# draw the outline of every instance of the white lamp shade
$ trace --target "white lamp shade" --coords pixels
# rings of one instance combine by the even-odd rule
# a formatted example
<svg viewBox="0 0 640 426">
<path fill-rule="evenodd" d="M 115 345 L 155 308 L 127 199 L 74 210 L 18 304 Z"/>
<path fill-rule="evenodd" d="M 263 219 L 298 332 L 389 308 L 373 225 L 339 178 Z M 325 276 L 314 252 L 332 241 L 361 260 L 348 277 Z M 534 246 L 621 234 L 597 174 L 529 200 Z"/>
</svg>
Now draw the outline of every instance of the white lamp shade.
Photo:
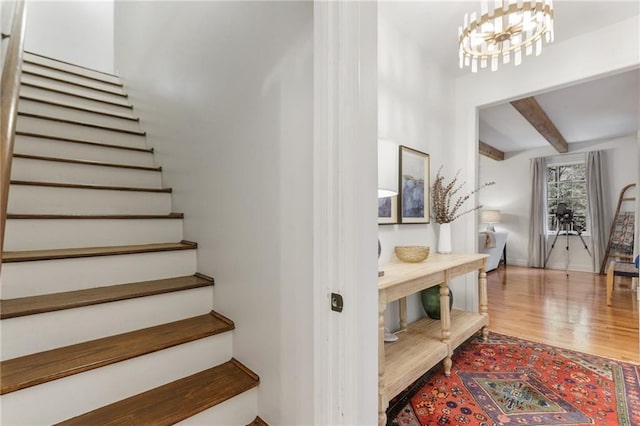
<svg viewBox="0 0 640 426">
<path fill-rule="evenodd" d="M 380 188 L 378 190 L 378 198 L 385 198 L 397 195 L 397 192 L 393 190 Z"/>
<path fill-rule="evenodd" d="M 500 223 L 501 219 L 501 212 L 498 210 L 482 210 L 480 216 L 480 221 L 483 223 Z"/>
<path fill-rule="evenodd" d="M 378 139 L 378 183 L 379 193 L 378 198 L 382 198 L 392 196 L 398 194 L 398 144 L 390 140 L 384 139 Z M 383 195 L 381 197 L 380 190 L 390 191 Z"/>
</svg>

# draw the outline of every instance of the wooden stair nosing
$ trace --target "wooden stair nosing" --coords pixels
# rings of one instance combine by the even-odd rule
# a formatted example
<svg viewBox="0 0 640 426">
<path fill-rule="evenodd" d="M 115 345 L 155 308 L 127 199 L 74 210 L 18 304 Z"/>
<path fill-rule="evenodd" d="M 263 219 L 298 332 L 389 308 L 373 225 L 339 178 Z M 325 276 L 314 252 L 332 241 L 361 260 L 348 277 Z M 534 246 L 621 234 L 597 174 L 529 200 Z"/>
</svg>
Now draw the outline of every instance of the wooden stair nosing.
<svg viewBox="0 0 640 426">
<path fill-rule="evenodd" d="M 157 172 L 161 172 L 162 168 L 159 166 L 142 166 L 113 163 L 109 163 L 85 160 L 81 160 L 53 157 L 41 156 L 26 154 L 14 153 L 12 158 L 18 158 L 25 159 L 68 163 L 82 165 L 94 166 L 109 167 L 139 170 Z"/>
<path fill-rule="evenodd" d="M 117 75 L 97 70 L 80 65 L 62 60 L 37 53 L 31 51 L 25 50 L 24 53 L 31 55 L 36 56 L 56 62 L 63 63 L 72 66 L 88 70 L 94 72 L 106 75 L 107 76 L 119 78 Z"/>
<path fill-rule="evenodd" d="M 20 131 L 16 131 L 16 135 L 28 137 L 33 137 L 64 142 L 84 144 L 106 148 L 119 149 L 129 150 L 148 153 L 153 153 L 155 149 L 151 148 L 140 148 L 109 144 L 98 142 L 70 138 L 43 134 L 37 133 Z"/>
<path fill-rule="evenodd" d="M 152 424 L 156 426 L 171 425 L 217 405 L 259 385 L 259 380 L 255 374 L 247 374 L 248 369 L 234 358 L 220 365 L 117 402 L 62 422 L 58 425 L 78 425 L 99 424 L 104 426 L 111 425 L 134 424 Z"/>
<path fill-rule="evenodd" d="M 56 260 L 78 258 L 108 256 L 159 252 L 197 249 L 197 244 L 184 241 L 177 243 L 157 243 L 134 245 L 91 247 L 74 248 L 43 250 L 13 251 L 5 251 L 2 258 L 4 263 L 10 263 L 47 260 Z"/>
<path fill-rule="evenodd" d="M 89 85 L 67 80 L 57 77 L 50 76 L 45 74 L 27 70 L 22 70 L 22 74 L 25 75 L 34 76 L 49 80 L 74 86 L 79 87 L 83 89 L 93 90 L 98 92 L 126 98 L 129 96 L 125 93 L 119 93 L 105 89 L 91 86 Z M 122 88 L 122 86 L 117 86 L 115 87 Z"/>
<path fill-rule="evenodd" d="M 139 122 L 139 117 L 132 117 L 111 112 L 98 110 L 80 106 L 69 104 L 28 96 L 21 95 L 19 98 L 20 100 L 24 100 L 46 104 L 63 108 L 72 109 L 84 112 L 92 113 L 110 117 L 115 118 Z"/>
<path fill-rule="evenodd" d="M 80 184 L 61 183 L 53 182 L 44 182 L 28 181 L 10 180 L 10 185 L 36 186 L 53 187 L 82 189 L 105 190 L 127 191 L 161 193 L 172 193 L 172 188 L 149 188 L 131 187 L 109 186 L 100 185 Z"/>
<path fill-rule="evenodd" d="M 66 119 L 51 117 L 44 115 L 32 113 L 18 112 L 18 117 L 26 117 L 57 122 L 61 123 L 81 126 L 116 132 L 130 134 L 138 136 L 145 136 L 147 132 L 136 130 L 132 130 L 96 124 L 77 121 L 75 120 Z"/>
<path fill-rule="evenodd" d="M 38 314 L 124 300 L 169 293 L 214 285 L 213 279 L 207 279 L 200 275 L 186 276 L 132 283 L 114 285 L 71 291 L 10 299 L 0 300 L 0 319 L 6 319 Z"/>
<path fill-rule="evenodd" d="M 27 58 L 23 58 L 23 62 L 35 66 L 45 68 L 59 72 L 68 74 L 107 84 L 122 88 L 123 84 L 120 82 L 118 83 L 102 79 L 92 76 L 55 67 L 51 65 L 40 63 Z M 103 72 L 83 67 L 82 68 L 91 71 L 107 75 L 107 76 L 119 78 L 118 76 L 107 74 Z M 79 67 L 78 65 L 66 63 L 68 65 Z M 63 62 L 62 60 L 57 62 Z"/>
<path fill-rule="evenodd" d="M 211 336 L 233 330 L 233 325 L 219 319 L 211 313 L 111 336 L 7 360 L 0 363 L 1 386 L 0 394 L 5 394 L 94 369 Z"/>
<path fill-rule="evenodd" d="M 7 213 L 7 219 L 18 220 L 29 220 L 33 219 L 38 220 L 63 220 L 86 219 L 100 220 L 101 219 L 150 219 L 184 219 L 184 213 L 173 212 L 165 215 L 153 214 L 140 214 L 136 215 L 132 214 L 128 215 L 74 215 L 52 214 L 21 214 Z"/>
<path fill-rule="evenodd" d="M 268 425 L 263 419 L 258 416 L 256 416 L 256 418 L 249 424 L 246 426 L 268 426 Z"/>
<path fill-rule="evenodd" d="M 61 89 L 44 86 L 43 85 L 29 82 L 21 81 L 21 86 L 26 86 L 57 93 L 80 98 L 111 105 L 131 109 L 133 109 L 133 106 L 129 104 L 124 104 L 117 102 L 105 99 L 99 99 L 88 95 L 69 92 Z"/>
</svg>

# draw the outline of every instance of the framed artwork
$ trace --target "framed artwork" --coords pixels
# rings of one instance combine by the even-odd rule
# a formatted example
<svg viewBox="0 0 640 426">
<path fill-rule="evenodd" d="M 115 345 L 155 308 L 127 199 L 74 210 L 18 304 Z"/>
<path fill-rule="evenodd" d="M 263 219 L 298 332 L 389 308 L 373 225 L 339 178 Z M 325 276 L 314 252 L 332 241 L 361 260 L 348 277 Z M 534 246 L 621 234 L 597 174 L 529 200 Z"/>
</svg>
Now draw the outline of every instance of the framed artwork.
<svg viewBox="0 0 640 426">
<path fill-rule="evenodd" d="M 398 213 L 397 202 L 398 196 L 397 195 L 378 199 L 378 224 L 398 224 Z"/>
<path fill-rule="evenodd" d="M 399 202 L 398 210 L 399 222 L 404 224 L 417 223 L 430 223 L 430 184 L 429 180 L 430 168 L 430 159 L 428 154 L 416 150 L 405 146 L 400 146 L 399 159 Z"/>
</svg>

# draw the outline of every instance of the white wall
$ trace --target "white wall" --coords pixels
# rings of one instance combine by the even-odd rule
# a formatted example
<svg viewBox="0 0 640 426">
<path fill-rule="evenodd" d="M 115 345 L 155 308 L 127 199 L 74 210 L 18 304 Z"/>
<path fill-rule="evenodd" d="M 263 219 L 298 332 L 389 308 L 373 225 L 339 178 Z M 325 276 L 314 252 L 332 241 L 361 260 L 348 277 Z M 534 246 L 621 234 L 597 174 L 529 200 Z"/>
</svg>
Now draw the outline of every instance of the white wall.
<svg viewBox="0 0 640 426">
<path fill-rule="evenodd" d="M 95 69 L 109 73 L 114 73 L 113 20 L 113 14 L 114 4 L 113 0 L 92 0 L 90 1 L 28 1 L 25 43 L 25 50 Z"/>
<path fill-rule="evenodd" d="M 378 65 L 379 81 L 379 148 L 379 173 L 385 176 L 390 168 L 393 175 L 398 176 L 398 145 L 404 145 L 429 154 L 431 167 L 431 184 L 441 164 L 445 166 L 444 173 L 451 177 L 456 170 L 451 167 L 449 141 L 453 139 L 454 113 L 451 95 L 454 85 L 453 79 L 446 75 L 422 48 L 402 34 L 385 16 L 385 11 L 394 6 L 388 3 L 379 9 Z M 396 245 L 428 245 L 435 252 L 437 239 L 438 225 L 433 221 L 428 224 L 379 225 L 378 233 L 382 248 L 379 264 L 384 271 L 384 265 L 395 257 L 393 250 Z M 418 294 L 408 298 L 408 316 L 411 323 L 424 315 Z M 386 319 L 388 328 L 394 330 L 398 328 L 397 302 L 388 307 Z"/>
<path fill-rule="evenodd" d="M 481 156 L 479 160 L 479 181 L 495 181 L 496 185 L 488 188 L 479 194 L 480 203 L 488 209 L 500 209 L 502 214 L 502 222 L 495 228 L 508 230 L 507 256 L 509 264 L 527 266 L 531 196 L 530 160 L 533 158 L 559 155 L 550 145 L 549 147 L 525 151 L 506 155 L 505 161 L 497 161 Z M 625 185 L 636 181 L 638 165 L 637 158 L 638 145 L 635 134 L 629 136 L 610 140 L 571 145 L 571 153 L 581 153 L 596 150 L 605 150 L 604 173 L 605 191 L 606 231 L 607 235 L 615 211 L 620 191 Z M 577 235 L 569 238 L 570 243 L 569 248 L 570 270 L 592 271 L 591 259 Z M 548 267 L 552 269 L 565 269 L 566 255 L 566 238 L 559 237 L 549 259 Z M 583 235 L 585 241 L 591 251 L 591 238 L 587 235 Z M 549 238 L 548 249 L 549 251 L 554 238 Z"/>
<path fill-rule="evenodd" d="M 4 1 L 0 1 L 0 31 L 4 34 L 10 34 L 13 18 L 13 13 L 15 2 Z M 0 47 L 0 71 L 4 65 L 4 60 L 9 39 L 8 38 L 2 39 Z"/>
<path fill-rule="evenodd" d="M 157 161 L 163 166 L 164 185 L 173 187 L 173 209 L 185 212 L 185 238 L 199 242 L 198 271 L 215 277 L 213 308 L 234 320 L 234 355 L 260 375 L 258 413 L 271 424 L 307 424 L 313 412 L 313 232 L 313 2 L 117 2 L 115 7 L 116 61 L 150 142 L 155 149 Z"/>
</svg>

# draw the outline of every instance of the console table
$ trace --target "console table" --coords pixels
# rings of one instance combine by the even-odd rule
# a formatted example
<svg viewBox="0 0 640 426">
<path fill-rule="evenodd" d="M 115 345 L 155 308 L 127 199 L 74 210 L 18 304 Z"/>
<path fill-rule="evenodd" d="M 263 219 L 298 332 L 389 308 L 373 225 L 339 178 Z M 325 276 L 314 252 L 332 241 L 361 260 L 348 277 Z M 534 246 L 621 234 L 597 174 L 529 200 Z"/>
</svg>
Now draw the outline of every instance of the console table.
<svg viewBox="0 0 640 426">
<path fill-rule="evenodd" d="M 384 426 L 386 422 L 386 411 L 390 399 L 399 393 L 440 361 L 443 361 L 445 374 L 450 375 L 452 363 L 451 357 L 455 348 L 481 329 L 485 340 L 488 335 L 488 309 L 486 279 L 486 254 L 432 254 L 426 261 L 418 263 L 409 263 L 395 262 L 384 266 L 384 275 L 378 279 L 379 294 L 379 425 Z M 479 270 L 479 313 L 456 310 L 449 311 L 449 283 L 452 278 Z M 408 325 L 406 296 L 440 284 L 441 312 L 441 321 L 425 318 Z M 400 328 L 399 339 L 392 343 L 384 343 L 384 315 L 387 304 L 399 299 Z"/>
</svg>

